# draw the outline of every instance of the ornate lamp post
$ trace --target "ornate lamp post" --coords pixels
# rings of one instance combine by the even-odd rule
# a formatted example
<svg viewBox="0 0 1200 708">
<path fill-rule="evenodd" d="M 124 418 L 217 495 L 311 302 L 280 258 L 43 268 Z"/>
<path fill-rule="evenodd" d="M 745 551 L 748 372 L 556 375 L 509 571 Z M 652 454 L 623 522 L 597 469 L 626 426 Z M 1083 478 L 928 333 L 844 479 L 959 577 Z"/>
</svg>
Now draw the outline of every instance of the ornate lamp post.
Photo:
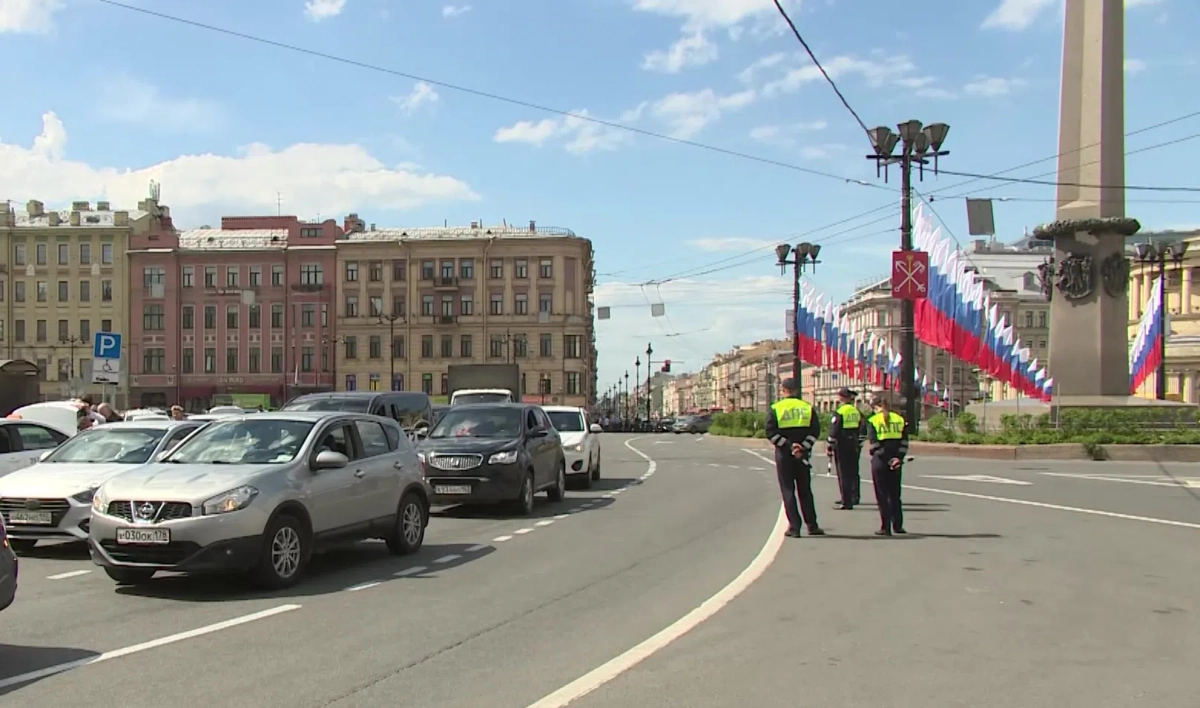
<svg viewBox="0 0 1200 708">
<path fill-rule="evenodd" d="M 792 321 L 793 337 L 792 347 L 793 351 L 793 369 L 792 378 L 797 382 L 797 386 L 801 388 L 801 361 L 797 320 L 800 298 L 800 279 L 809 264 L 815 272 L 821 245 L 803 242 L 794 246 L 786 244 L 781 244 L 776 247 L 777 264 L 780 268 L 781 275 L 785 273 L 788 265 L 793 265 Z"/>
<path fill-rule="evenodd" d="M 1156 374 L 1156 400 L 1166 400 L 1166 345 L 1169 333 L 1167 329 L 1166 275 L 1168 262 L 1177 269 L 1182 265 L 1188 244 L 1182 240 L 1173 242 L 1157 242 L 1140 243 L 1135 246 L 1137 260 L 1146 266 L 1157 265 L 1158 294 L 1161 305 L 1157 313 L 1158 344 L 1161 353 Z"/>
</svg>

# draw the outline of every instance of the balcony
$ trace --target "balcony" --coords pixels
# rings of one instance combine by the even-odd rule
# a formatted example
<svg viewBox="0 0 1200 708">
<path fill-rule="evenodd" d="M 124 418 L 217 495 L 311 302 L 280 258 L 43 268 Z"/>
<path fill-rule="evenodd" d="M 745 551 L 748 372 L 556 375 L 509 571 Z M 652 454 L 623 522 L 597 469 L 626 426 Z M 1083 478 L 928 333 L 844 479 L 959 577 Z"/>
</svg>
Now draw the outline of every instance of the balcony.
<svg viewBox="0 0 1200 708">
<path fill-rule="evenodd" d="M 320 292 L 324 290 L 326 286 L 324 284 L 316 283 L 291 283 L 289 287 L 292 292 Z"/>
<path fill-rule="evenodd" d="M 440 291 L 457 290 L 460 284 L 458 278 L 453 276 L 444 276 L 444 275 L 433 279 L 434 289 Z"/>
<path fill-rule="evenodd" d="M 433 317 L 433 323 L 437 325 L 453 325 L 457 323 L 457 316 L 453 315 L 438 315 Z"/>
</svg>

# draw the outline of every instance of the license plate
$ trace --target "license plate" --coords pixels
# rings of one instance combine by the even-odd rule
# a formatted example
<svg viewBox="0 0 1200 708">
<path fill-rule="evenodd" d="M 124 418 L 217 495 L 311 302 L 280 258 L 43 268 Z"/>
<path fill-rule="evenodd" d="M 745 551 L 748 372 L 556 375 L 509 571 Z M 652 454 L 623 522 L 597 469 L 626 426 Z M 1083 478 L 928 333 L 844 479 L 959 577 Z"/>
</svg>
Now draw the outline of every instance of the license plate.
<svg viewBox="0 0 1200 708">
<path fill-rule="evenodd" d="M 124 528 L 116 530 L 116 543 L 123 545 L 127 544 L 140 545 L 164 545 L 170 543 L 170 529 L 142 529 Z"/>
<path fill-rule="evenodd" d="M 470 485 L 435 485 L 434 489 L 435 493 L 448 495 L 465 494 L 469 494 L 473 491 Z"/>
<path fill-rule="evenodd" d="M 49 512 L 33 511 L 11 511 L 8 518 L 10 524 L 52 525 L 52 514 Z"/>
</svg>

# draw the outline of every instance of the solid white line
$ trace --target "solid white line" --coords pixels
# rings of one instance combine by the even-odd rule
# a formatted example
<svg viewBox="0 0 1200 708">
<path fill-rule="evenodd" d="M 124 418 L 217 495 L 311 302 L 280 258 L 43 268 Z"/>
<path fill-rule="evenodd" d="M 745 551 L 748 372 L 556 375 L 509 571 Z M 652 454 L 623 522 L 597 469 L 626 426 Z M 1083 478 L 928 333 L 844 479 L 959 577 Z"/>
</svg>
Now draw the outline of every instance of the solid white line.
<svg viewBox="0 0 1200 708">
<path fill-rule="evenodd" d="M 47 579 L 52 580 L 60 580 L 89 574 L 92 570 L 76 570 L 74 571 L 66 572 L 54 575 L 47 576 Z"/>
<path fill-rule="evenodd" d="M 613 498 L 613 494 L 609 493 L 602 495 L 603 500 L 604 499 L 611 499 Z"/>
<path fill-rule="evenodd" d="M 1194 523 L 1085 508 L 1068 506 L 1028 500 L 1008 498 L 989 495 L 908 485 L 904 484 L 904 489 L 982 500 L 1020 505 L 1025 506 L 1133 521 L 1169 526 L 1194 529 L 1200 529 L 1200 523 Z M 864 483 L 871 484 L 871 480 L 863 479 Z M 746 450 L 752 454 L 759 456 L 757 452 Z"/>
<path fill-rule="evenodd" d="M 88 665 L 116 659 L 224 630 L 301 608 L 300 604 L 286 604 L 258 612 L 153 640 L 102 653 L 97 655 L 40 669 L 0 680 L 0 689 L 6 688 L 62 673 Z"/>
<path fill-rule="evenodd" d="M 405 577 L 419 574 L 424 572 L 428 569 L 423 566 L 414 566 L 394 573 L 394 577 Z"/>
<path fill-rule="evenodd" d="M 556 520 L 561 520 L 565 519 L 569 517 L 570 513 L 576 513 L 582 510 L 581 508 L 576 508 L 565 514 L 560 514 L 553 517 Z"/>
<path fill-rule="evenodd" d="M 555 522 L 552 520 L 544 520 L 536 522 L 535 526 L 539 527 L 543 527 L 548 526 Z"/>
<path fill-rule="evenodd" d="M 782 507 L 770 536 L 758 554 L 744 570 L 729 584 L 686 615 L 648 639 L 554 692 L 531 704 L 527 708 L 561 708 L 606 684 L 681 637 L 713 616 L 746 590 L 765 573 L 776 557 L 784 541 L 783 533 L 787 526 L 787 520 Z"/>
<path fill-rule="evenodd" d="M 1141 478 L 1124 478 L 1096 475 L 1064 473 L 1041 472 L 1040 475 L 1064 478 L 1071 478 L 1092 481 L 1102 481 L 1153 486 L 1169 487 L 1179 489 L 1186 489 L 1190 487 L 1190 479 L 1175 481 L 1169 477 L 1159 476 L 1151 479 Z"/>
<path fill-rule="evenodd" d="M 527 528 L 518 529 L 514 533 L 518 535 L 522 535 L 530 533 L 536 529 L 527 527 Z"/>
<path fill-rule="evenodd" d="M 432 561 L 436 564 L 445 564 L 461 558 L 461 556 L 457 554 L 449 554 Z"/>
<path fill-rule="evenodd" d="M 355 592 L 371 588 L 380 585 L 382 581 L 372 581 L 353 586 L 345 589 L 346 592 Z"/>
<path fill-rule="evenodd" d="M 503 535 L 497 537 L 493 539 L 493 542 L 501 543 L 512 539 L 514 537 L 511 535 Z"/>
<path fill-rule="evenodd" d="M 483 550 L 489 547 L 485 544 L 476 544 L 465 549 L 465 552 L 470 553 L 475 553 Z"/>
</svg>

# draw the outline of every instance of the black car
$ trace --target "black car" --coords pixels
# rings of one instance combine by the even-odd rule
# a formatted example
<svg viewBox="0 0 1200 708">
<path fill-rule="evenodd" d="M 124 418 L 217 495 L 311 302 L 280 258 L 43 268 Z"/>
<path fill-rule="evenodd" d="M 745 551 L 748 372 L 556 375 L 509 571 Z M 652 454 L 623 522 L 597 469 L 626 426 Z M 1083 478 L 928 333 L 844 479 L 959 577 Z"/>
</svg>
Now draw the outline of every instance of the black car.
<svg viewBox="0 0 1200 708">
<path fill-rule="evenodd" d="M 430 426 L 434 416 L 432 398 L 423 392 L 403 391 L 378 392 L 360 391 L 307 393 L 289 401 L 280 409 L 284 411 L 338 411 L 364 413 L 390 418 L 398 422 L 404 430 L 410 433 L 419 433 Z"/>
<path fill-rule="evenodd" d="M 441 418 L 450 408 L 449 404 L 433 404 L 433 417 L 431 423 L 431 427 L 436 424 Z"/>
<path fill-rule="evenodd" d="M 471 404 L 456 406 L 445 412 L 418 447 L 426 477 L 434 492 L 433 505 L 464 504 L 514 504 L 522 515 L 533 514 L 534 494 L 544 490 L 552 502 L 561 501 L 566 494 L 566 463 L 559 435 L 540 406 L 513 403 L 509 404 Z"/>
</svg>

